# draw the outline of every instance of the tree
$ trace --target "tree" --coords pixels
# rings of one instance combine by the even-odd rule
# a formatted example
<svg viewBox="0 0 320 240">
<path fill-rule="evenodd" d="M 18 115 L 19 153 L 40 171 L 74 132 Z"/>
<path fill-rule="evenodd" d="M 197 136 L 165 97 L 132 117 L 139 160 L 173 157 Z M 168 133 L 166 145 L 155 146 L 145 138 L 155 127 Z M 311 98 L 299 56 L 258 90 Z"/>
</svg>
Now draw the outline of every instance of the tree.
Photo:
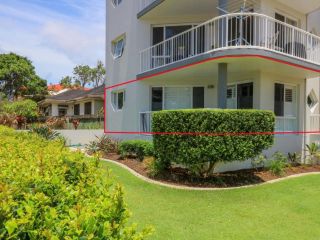
<svg viewBox="0 0 320 240">
<path fill-rule="evenodd" d="M 0 54 L 0 90 L 12 101 L 16 97 L 24 94 L 35 95 L 44 93 L 46 90 L 46 81 L 42 79 L 36 75 L 34 66 L 33 66 L 31 61 L 25 57 L 13 53 L 7 54 Z"/>
<path fill-rule="evenodd" d="M 103 84 L 104 82 L 106 72 L 103 62 L 99 60 L 96 67 L 92 69 L 92 81 L 94 85 L 94 87 L 97 87 Z"/>
<path fill-rule="evenodd" d="M 75 67 L 73 72 L 74 76 L 74 81 L 80 83 L 81 87 L 84 87 L 92 81 L 92 72 L 91 68 L 87 65 L 79 65 Z"/>
<path fill-rule="evenodd" d="M 33 100 L 38 102 L 39 101 L 43 100 L 48 93 L 47 85 L 47 81 L 43 79 L 38 76 L 36 76 L 29 81 L 28 81 L 25 87 L 25 90 L 23 91 L 22 92 L 23 95 L 28 96 Z"/>
<path fill-rule="evenodd" d="M 72 79 L 72 77 L 68 76 L 64 77 L 63 77 L 60 82 L 61 85 L 66 88 L 69 88 L 73 86 Z"/>
</svg>

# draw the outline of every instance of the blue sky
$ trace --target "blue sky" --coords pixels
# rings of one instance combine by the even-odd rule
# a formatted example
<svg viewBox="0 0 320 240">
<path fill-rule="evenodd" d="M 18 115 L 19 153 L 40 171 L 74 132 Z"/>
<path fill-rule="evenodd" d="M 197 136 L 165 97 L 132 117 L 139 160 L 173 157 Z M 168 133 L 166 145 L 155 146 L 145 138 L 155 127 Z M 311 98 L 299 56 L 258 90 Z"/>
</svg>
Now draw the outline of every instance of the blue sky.
<svg viewBox="0 0 320 240">
<path fill-rule="evenodd" d="M 94 67 L 98 59 L 104 61 L 105 41 L 105 0 L 0 0 L 0 52 L 14 52 L 27 57 L 33 62 L 39 75 L 50 83 L 58 83 L 63 76 L 72 74 L 73 67 L 78 64 L 87 64 Z"/>
</svg>

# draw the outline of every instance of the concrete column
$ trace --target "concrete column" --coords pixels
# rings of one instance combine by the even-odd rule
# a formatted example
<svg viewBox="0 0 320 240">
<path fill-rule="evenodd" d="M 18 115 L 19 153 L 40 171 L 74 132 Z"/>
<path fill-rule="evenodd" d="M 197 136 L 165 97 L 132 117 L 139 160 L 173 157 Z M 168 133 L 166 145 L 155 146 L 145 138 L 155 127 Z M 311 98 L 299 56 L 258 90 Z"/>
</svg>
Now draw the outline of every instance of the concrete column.
<svg viewBox="0 0 320 240">
<path fill-rule="evenodd" d="M 218 66 L 218 84 L 217 88 L 218 98 L 218 108 L 225 109 L 227 108 L 227 86 L 228 74 L 227 63 L 219 63 Z"/>
</svg>

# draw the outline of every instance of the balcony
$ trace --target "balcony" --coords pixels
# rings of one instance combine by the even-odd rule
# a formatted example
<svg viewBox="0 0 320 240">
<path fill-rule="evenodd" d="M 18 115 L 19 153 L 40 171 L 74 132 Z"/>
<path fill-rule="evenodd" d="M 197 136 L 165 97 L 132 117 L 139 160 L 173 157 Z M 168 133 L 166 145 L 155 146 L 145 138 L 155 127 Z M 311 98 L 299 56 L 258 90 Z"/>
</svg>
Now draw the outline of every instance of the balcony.
<svg viewBox="0 0 320 240">
<path fill-rule="evenodd" d="M 258 49 L 273 52 L 312 64 L 320 65 L 320 37 L 307 32 L 303 30 L 262 14 L 254 13 L 235 13 L 214 18 L 175 36 L 146 49 L 140 52 L 140 74 L 167 66 L 190 59 L 222 50 L 237 49 Z"/>
</svg>

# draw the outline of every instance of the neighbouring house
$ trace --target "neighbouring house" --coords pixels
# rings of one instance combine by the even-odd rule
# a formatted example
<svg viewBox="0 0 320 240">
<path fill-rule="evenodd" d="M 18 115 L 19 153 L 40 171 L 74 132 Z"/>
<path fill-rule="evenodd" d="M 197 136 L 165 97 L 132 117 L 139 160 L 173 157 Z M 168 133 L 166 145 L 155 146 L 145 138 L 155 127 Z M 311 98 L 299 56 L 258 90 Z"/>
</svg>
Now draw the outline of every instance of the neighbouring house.
<svg viewBox="0 0 320 240">
<path fill-rule="evenodd" d="M 320 122 L 319 100 L 320 88 L 319 78 L 320 68 L 320 43 L 319 16 L 320 1 L 308 0 L 194 0 L 124 0 L 120 1 L 110 0 L 107 4 L 107 49 L 106 53 L 107 79 L 108 86 L 118 86 L 108 90 L 106 102 L 107 115 L 106 124 L 107 130 L 115 132 L 141 132 L 141 136 L 151 131 L 151 112 L 169 109 L 205 108 L 236 109 L 261 109 L 274 111 L 276 118 L 276 131 L 294 133 L 308 131 L 315 134 L 294 134 L 276 135 L 275 147 L 265 152 L 268 156 L 276 151 L 289 152 L 303 152 L 305 144 L 319 140 Z M 236 163 L 221 168 L 230 170 L 248 167 L 248 163 Z M 142 79 L 128 84 L 119 84 L 133 79 Z"/>
<path fill-rule="evenodd" d="M 48 117 L 61 117 L 84 118 L 99 118 L 103 117 L 102 111 L 104 102 L 104 85 L 94 88 L 90 90 L 76 89 L 72 89 L 61 93 L 57 95 L 47 96 L 45 100 L 39 102 L 40 109 L 43 114 Z"/>
</svg>

